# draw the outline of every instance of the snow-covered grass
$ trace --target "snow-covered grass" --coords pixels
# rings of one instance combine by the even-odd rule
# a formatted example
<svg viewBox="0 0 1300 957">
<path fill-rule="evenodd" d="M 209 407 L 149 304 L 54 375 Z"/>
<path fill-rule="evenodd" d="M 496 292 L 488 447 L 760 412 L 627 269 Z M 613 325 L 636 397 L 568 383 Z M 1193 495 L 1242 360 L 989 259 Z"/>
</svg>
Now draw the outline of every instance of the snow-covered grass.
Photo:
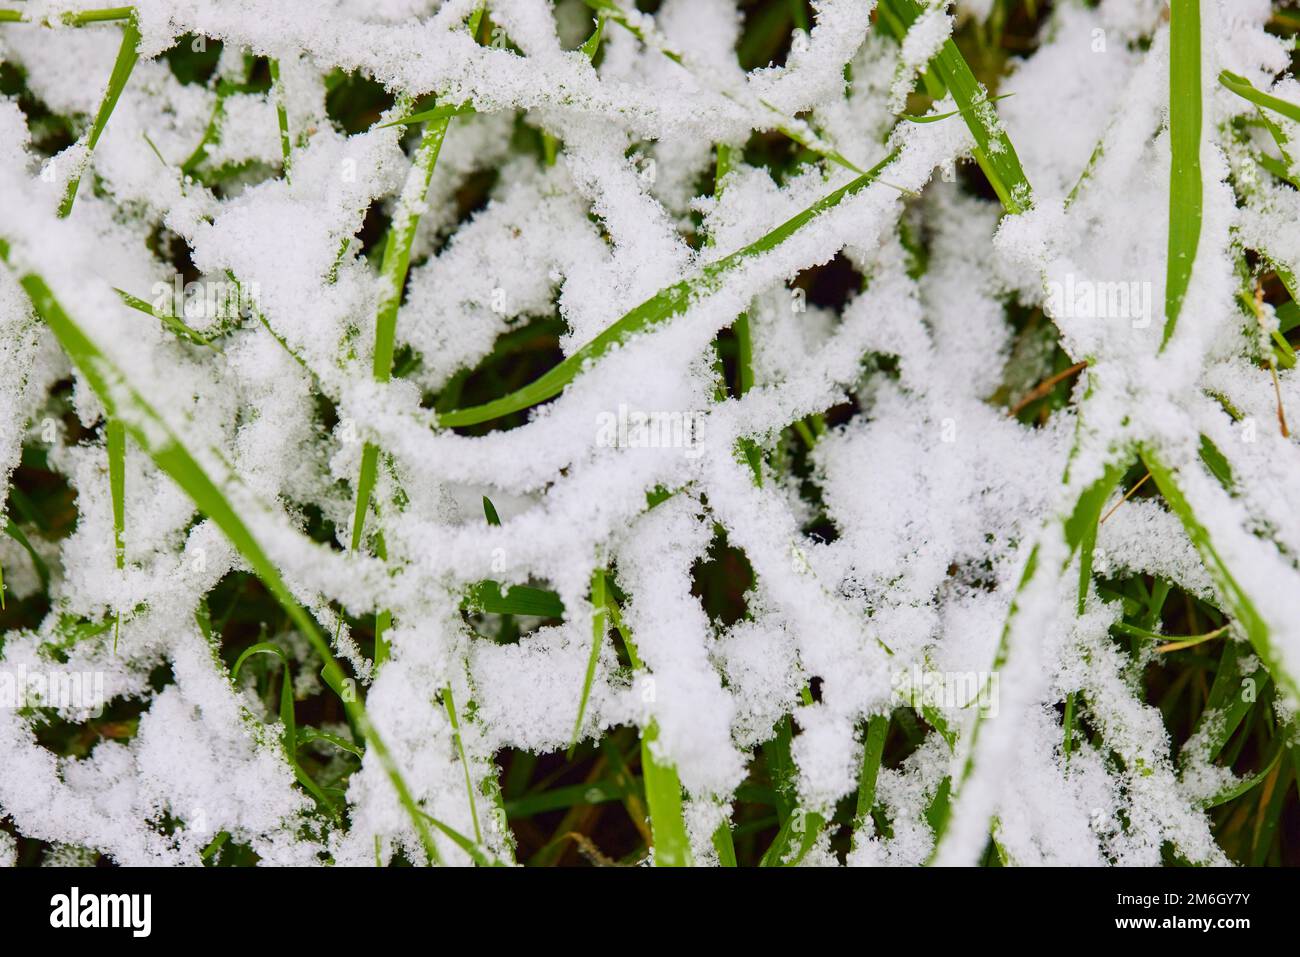
<svg viewBox="0 0 1300 957">
<path fill-rule="evenodd" d="M 34 0 L 0 9 L 0 438 L 8 518 L 0 546 L 0 861 L 148 864 L 524 864 L 793 865 L 1294 863 L 1300 662 L 1300 452 L 1286 417 L 1300 407 L 1294 348 L 1300 257 L 1300 87 L 1291 76 L 1300 13 L 1268 0 L 957 1 L 619 0 L 144 0 L 130 7 Z"/>
</svg>

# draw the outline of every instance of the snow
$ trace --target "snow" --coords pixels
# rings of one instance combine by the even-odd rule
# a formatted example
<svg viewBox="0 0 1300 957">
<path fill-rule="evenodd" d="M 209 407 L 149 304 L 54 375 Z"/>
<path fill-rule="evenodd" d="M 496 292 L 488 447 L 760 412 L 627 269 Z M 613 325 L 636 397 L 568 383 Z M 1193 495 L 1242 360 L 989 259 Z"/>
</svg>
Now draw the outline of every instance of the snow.
<svg viewBox="0 0 1300 957">
<path fill-rule="evenodd" d="M 513 841 L 483 795 L 500 748 L 556 751 L 568 746 L 591 642 L 589 581 L 597 562 L 613 569 L 646 673 L 631 675 L 605 639 L 581 733 L 657 725 L 657 753 L 678 770 L 698 857 L 776 721 L 794 716 L 797 802 L 824 815 L 856 789 L 865 719 L 889 712 L 900 673 L 998 674 L 996 710 L 939 704 L 956 746 L 934 731 L 900 767 L 881 769 L 877 796 L 893 834 L 858 833 L 849 864 L 974 863 L 992 832 L 1011 861 L 1026 864 L 1157 864 L 1166 841 L 1191 862 L 1224 863 L 1201 803 L 1231 781 L 1210 761 L 1175 766 L 1159 710 L 1143 701 L 1109 632 L 1117 611 L 1092 590 L 1077 614 L 1078 558 L 1063 529 L 1080 492 L 1143 446 L 1171 467 L 1223 565 L 1212 568 L 1173 512 L 1153 500 L 1130 500 L 1099 530 L 1097 574 L 1151 574 L 1225 607 L 1225 569 L 1256 605 L 1278 668 L 1300 677 L 1300 522 L 1293 507 L 1300 448 L 1277 428 L 1277 400 L 1300 418 L 1300 378 L 1260 366 L 1260 336 L 1239 313 L 1234 258 L 1242 247 L 1300 269 L 1300 207 L 1294 190 L 1244 175 L 1229 120 L 1254 109 L 1216 84 L 1221 67 L 1296 101 L 1284 44 L 1264 31 L 1270 4 L 1204 0 L 1205 210 L 1197 265 L 1176 334 L 1161 350 L 1168 216 L 1168 28 L 1157 3 L 1059 4 L 1036 50 L 1014 64 L 995 107 L 1035 189 L 1033 209 L 1016 217 L 944 180 L 975 146 L 964 121 L 895 122 L 924 67 L 962 17 L 987 18 L 989 0 L 930 6 L 901 46 L 881 38 L 861 0 L 817 0 L 812 29 L 783 65 L 741 72 L 733 55 L 741 18 L 732 0 L 666 0 L 655 18 L 627 12 L 647 43 L 608 20 L 599 69 L 570 48 L 586 20 L 537 0 L 491 4 L 493 21 L 519 50 L 474 44 L 462 27 L 476 3 L 140 0 L 141 60 L 92 157 L 81 141 L 55 157 L 51 183 L 17 102 L 0 101 L 0 195 L 11 268 L 0 269 L 0 477 L 8 484 L 24 445 L 40 444 L 77 494 L 77 526 L 64 540 L 34 543 L 52 568 L 50 618 L 38 629 L 4 635 L 0 672 L 48 665 L 64 614 L 122 626 L 69 647 L 63 667 L 104 674 L 107 698 L 146 703 L 137 735 L 64 759 L 40 746 L 33 715 L 0 708 L 0 814 L 26 836 L 136 864 L 193 864 L 221 830 L 275 864 L 421 859 L 415 828 L 373 749 L 347 786 L 348 826 L 317 818 L 279 744 L 278 719 L 231 679 L 193 619 L 202 598 L 243 559 L 149 455 L 181 443 L 214 479 L 364 688 L 368 712 L 417 802 L 432 816 L 506 857 Z M 855 177 L 836 163 L 809 164 L 781 180 L 741 161 L 711 196 L 713 148 L 783 124 L 867 167 L 893 155 L 881 176 L 771 250 L 748 258 L 675 316 L 613 348 L 519 427 L 471 438 L 439 427 L 426 401 L 534 318 L 559 315 L 568 357 L 644 300 L 754 241 Z M 151 441 L 126 456 L 125 569 L 115 568 L 107 453 L 97 438 L 74 442 L 52 408 L 51 388 L 70 376 L 79 425 L 94 430 L 106 408 L 38 321 L 18 280 L 38 273 L 104 356 L 120 402 L 134 389 L 157 415 L 130 419 Z M 216 104 L 215 85 L 180 85 L 159 55 L 189 32 L 279 61 L 292 143 L 292 180 L 283 175 L 274 94 L 232 93 L 204 167 L 252 163 L 233 191 L 180 175 Z M 120 36 L 112 24 L 79 29 L 3 24 L 0 47 L 48 109 L 84 119 L 96 111 Z M 162 228 L 179 238 L 204 282 L 238 281 L 256 304 L 212 349 L 188 344 L 119 301 L 114 286 L 142 297 L 174 271 L 148 244 Z M 325 113 L 325 75 L 360 70 L 406 102 L 430 93 L 477 111 L 452 120 L 427 192 L 397 126 L 346 135 Z M 991 401 L 1016 346 L 1006 304 L 1047 310 L 1070 362 L 1086 362 L 1071 406 L 1032 429 Z M 355 238 L 374 207 L 421 217 L 396 337 L 422 360 L 408 376 L 377 383 L 370 370 L 376 311 L 387 290 Z M 853 396 L 860 413 L 822 436 L 808 459 L 835 541 L 813 539 L 797 480 L 768 465 L 756 486 L 736 443 L 772 444 L 781 430 Z M 476 635 L 459 613 L 465 588 L 483 579 L 554 588 L 567 616 L 502 646 Z M 691 574 L 718 524 L 755 569 L 746 620 L 720 627 L 691 593 Z M 699 448 L 602 443 L 598 423 L 621 408 L 699 418 Z M 791 279 L 843 253 L 867 280 L 842 308 L 792 309 Z M 744 311 L 754 331 L 754 389 L 718 401 L 711 344 Z M 356 477 L 365 441 L 384 450 L 369 529 L 382 528 L 387 558 L 348 549 Z M 1154 313 L 1112 316 L 1051 307 L 1053 291 L 1130 282 Z M 369 661 L 338 613 L 393 612 L 389 661 Z M 1102 745 L 1082 740 L 1066 760 L 1057 702 L 1078 693 Z M 7 595 L 21 597 L 41 587 L 26 550 L 0 539 Z M 300 636 L 282 635 L 300 699 L 317 689 L 320 663 Z M 457 192 L 480 171 L 496 173 L 485 205 L 460 222 Z M 523 122 L 559 141 L 553 166 L 510 143 Z M 1200 435 L 1222 450 L 1237 480 L 1230 494 L 1199 464 Z M 944 781 L 952 785 L 952 822 L 939 842 L 926 813 Z M 475 808 L 443 701 L 448 688 L 458 704 Z M 335 543 L 314 543 L 302 531 L 309 507 L 339 530 Z M 63 182 L 87 165 L 72 217 L 56 218 Z M 901 227 L 925 234 L 929 263 L 918 278 Z M 482 521 L 483 494 L 501 510 L 501 528 Z M 659 486 L 676 494 L 648 511 L 645 494 Z M 159 691 L 148 678 L 163 663 L 174 677 Z M 444 861 L 469 858 L 436 833 Z M 13 841 L 0 830 L 0 864 L 13 862 Z M 227 55 L 221 73 L 241 79 L 242 61 Z M 807 862 L 834 860 L 824 841 Z"/>
</svg>

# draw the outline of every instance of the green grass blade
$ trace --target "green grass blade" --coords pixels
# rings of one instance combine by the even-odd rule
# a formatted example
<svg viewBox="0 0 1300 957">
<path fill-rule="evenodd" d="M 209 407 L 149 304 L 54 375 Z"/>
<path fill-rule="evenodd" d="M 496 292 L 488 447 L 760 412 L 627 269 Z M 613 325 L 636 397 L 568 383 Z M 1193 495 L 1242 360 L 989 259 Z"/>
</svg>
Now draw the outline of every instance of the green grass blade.
<svg viewBox="0 0 1300 957">
<path fill-rule="evenodd" d="M 390 122 L 379 125 L 376 129 L 383 129 L 395 126 L 413 125 L 419 123 L 444 123 L 454 117 L 475 114 L 476 110 L 470 105 L 466 104 L 458 105 L 444 105 L 411 114 Z"/>
<path fill-rule="evenodd" d="M 412 244 L 420 219 L 420 212 L 450 119 L 445 117 L 427 125 L 386 240 L 381 269 L 382 291 L 376 321 L 372 374 L 377 382 L 387 382 L 391 379 L 397 317 L 408 272 Z M 367 441 L 364 446 L 357 484 L 350 549 L 355 552 L 360 546 L 376 480 L 379 448 Z M 381 610 L 377 617 L 375 659 L 377 664 L 387 658 L 387 647 L 381 635 L 391 616 L 387 610 Z"/>
<path fill-rule="evenodd" d="M 124 534 L 125 453 L 125 428 L 119 420 L 109 419 L 106 424 L 106 440 L 112 505 L 115 561 L 117 569 L 122 569 L 125 563 Z"/>
<path fill-rule="evenodd" d="M 592 646 L 587 665 L 576 718 L 568 751 L 568 758 L 572 758 L 577 745 L 597 666 L 606 630 L 606 583 L 604 569 L 598 568 L 592 573 L 591 602 L 593 607 L 592 626 Z"/>
<path fill-rule="evenodd" d="M 822 157 L 859 174 L 863 172 L 860 167 L 817 138 L 817 134 L 796 118 L 784 114 L 778 108 L 763 100 L 758 100 L 759 104 L 769 113 L 773 121 L 772 128 L 793 142 Z M 664 44 L 662 37 L 656 34 L 652 36 L 637 23 L 629 19 L 626 12 L 613 0 L 583 0 L 586 5 L 600 15 L 602 24 L 605 19 L 612 20 L 646 46 L 657 51 L 684 69 L 689 69 L 682 55 Z M 717 89 L 718 93 L 734 102 L 739 101 L 736 96 L 724 89 Z M 801 127 L 808 129 L 812 136 L 801 131 Z M 599 32 L 592 37 L 599 42 Z M 594 57 L 594 47 L 589 55 Z"/>
<path fill-rule="evenodd" d="M 32 561 L 41 584 L 43 590 L 48 591 L 50 580 L 50 573 L 48 565 L 34 548 L 29 540 L 18 525 L 11 520 L 5 519 L 5 532 L 19 544 L 28 554 Z"/>
<path fill-rule="evenodd" d="M 1278 746 L 1273 755 L 1261 771 L 1235 782 L 1216 794 L 1205 800 L 1201 806 L 1207 809 L 1219 806 L 1235 799 L 1250 791 L 1261 783 L 1275 768 L 1286 750 L 1285 746 Z"/>
<path fill-rule="evenodd" d="M 870 816 L 871 810 L 875 803 L 876 786 L 890 720 L 889 715 L 876 715 L 869 719 L 864 743 L 862 768 L 860 774 L 854 818 L 854 828 L 855 834 L 863 829 Z"/>
<path fill-rule="evenodd" d="M 1203 194 L 1200 155 L 1202 123 L 1201 49 L 1199 0 L 1171 0 L 1170 120 L 1170 137 L 1172 150 L 1165 308 L 1166 318 L 1161 348 L 1165 346 L 1173 334 L 1189 286 L 1198 248 L 1202 221 Z"/>
<path fill-rule="evenodd" d="M 511 586 L 504 594 L 498 582 L 491 580 L 485 580 L 471 586 L 460 606 L 466 610 L 501 615 L 521 615 L 545 618 L 563 618 L 565 605 L 554 591 L 527 586 Z"/>
<path fill-rule="evenodd" d="M 1175 472 L 1166 466 L 1152 449 L 1143 448 L 1141 454 L 1166 503 L 1179 519 L 1193 544 L 1197 549 L 1223 603 L 1224 610 L 1234 617 L 1274 679 L 1294 698 L 1300 698 L 1300 688 L 1294 676 L 1283 670 L 1280 657 L 1272 644 L 1269 628 L 1248 593 L 1220 555 L 1208 531 L 1201 523 L 1180 488 Z"/>
<path fill-rule="evenodd" d="M 681 785 L 675 767 L 655 756 L 653 745 L 659 734 L 657 723 L 652 719 L 641 733 L 642 778 L 645 791 L 655 849 L 655 866 L 690 866 L 693 862 L 689 840 L 686 833 Z M 606 588 L 606 604 L 613 624 L 622 638 L 634 671 L 641 671 L 643 667 L 634 642 L 611 591 Z"/>
<path fill-rule="evenodd" d="M 703 268 L 693 277 L 665 288 L 630 311 L 577 351 L 538 379 L 511 394 L 484 404 L 440 414 L 438 421 L 442 427 L 458 427 L 478 424 L 531 407 L 560 393 L 589 362 L 596 360 L 618 344 L 685 311 L 695 299 L 717 290 L 725 275 L 747 259 L 772 250 L 796 233 L 816 217 L 872 183 L 897 156 L 895 152 L 845 186 L 831 193 L 751 244 Z"/>
<path fill-rule="evenodd" d="M 131 6 L 118 7 L 63 13 L 60 19 L 64 24 L 72 26 L 80 26 L 92 23 L 132 19 L 134 11 Z"/>
<path fill-rule="evenodd" d="M 280 75 L 279 59 L 272 58 L 268 61 L 272 83 L 272 91 L 275 101 L 283 164 L 283 170 L 286 182 L 291 181 L 291 141 L 286 104 L 286 95 Z"/>
<path fill-rule="evenodd" d="M 452 690 L 449 685 L 443 692 L 443 701 L 453 732 L 454 740 L 464 773 L 467 794 L 476 843 L 481 844 L 483 839 L 477 812 L 471 773 L 467 756 L 462 737 L 455 707 Z"/>
<path fill-rule="evenodd" d="M 118 54 L 110 76 L 106 91 L 92 126 L 87 143 L 87 165 L 138 59 L 137 47 L 141 38 L 137 23 L 129 8 L 123 8 L 127 13 Z M 80 172 L 69 181 L 58 211 L 59 218 L 65 218 L 71 213 L 81 178 Z"/>
<path fill-rule="evenodd" d="M 651 721 L 643 731 L 641 738 L 642 774 L 654 841 L 656 866 L 691 866 L 692 856 L 685 825 L 681 785 L 675 767 L 655 756 L 653 747 L 659 733 L 656 722 Z"/>
<path fill-rule="evenodd" d="M 931 61 L 927 86 L 936 98 L 945 91 L 950 92 L 976 142 L 976 159 L 1008 213 L 1018 214 L 1033 206 L 1032 191 L 1016 152 L 999 119 L 986 90 L 977 80 L 954 42 L 950 37 Z M 901 44 L 914 23 L 924 12 L 922 5 L 913 0 L 881 0 L 878 7 L 882 19 Z"/>
</svg>

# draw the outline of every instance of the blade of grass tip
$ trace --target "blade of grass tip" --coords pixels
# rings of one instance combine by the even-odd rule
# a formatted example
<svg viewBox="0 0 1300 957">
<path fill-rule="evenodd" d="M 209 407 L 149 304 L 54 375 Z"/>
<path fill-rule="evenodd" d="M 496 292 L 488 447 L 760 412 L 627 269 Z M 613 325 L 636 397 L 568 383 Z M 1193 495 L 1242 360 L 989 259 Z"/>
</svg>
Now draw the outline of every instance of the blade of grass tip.
<svg viewBox="0 0 1300 957">
<path fill-rule="evenodd" d="M 1233 616 L 1274 679 L 1293 697 L 1300 697 L 1300 688 L 1295 677 L 1282 668 L 1281 657 L 1273 646 L 1270 629 L 1248 593 L 1220 555 L 1208 531 L 1201 523 L 1183 493 L 1174 470 L 1167 467 L 1154 450 L 1144 447 L 1140 452 L 1168 507 L 1178 517 L 1190 539 L 1200 554 L 1226 612 Z"/>
<path fill-rule="evenodd" d="M 446 121 L 458 116 L 469 115 L 476 113 L 475 109 L 466 103 L 459 105 L 444 105 L 411 114 L 390 122 L 379 125 L 376 129 L 383 129 L 401 125 L 413 125 L 419 123 L 430 123 Z"/>
<path fill-rule="evenodd" d="M 458 831 L 424 811 L 419 811 L 421 816 L 443 833 L 459 847 L 467 853 L 477 866 L 484 867 L 498 866 L 499 862 L 489 857 L 484 851 L 480 845 Z"/>
<path fill-rule="evenodd" d="M 330 647 L 306 610 L 299 604 L 250 527 L 176 434 L 62 307 L 42 277 L 34 272 L 19 274 L 19 282 L 39 314 L 104 405 L 108 416 L 121 418 L 132 438 L 149 454 L 153 461 L 187 493 L 199 510 L 213 520 L 256 573 L 324 663 L 321 676 L 340 699 L 346 713 L 369 744 L 412 822 L 430 861 L 440 862 L 439 853 L 421 813 L 392 755 L 348 682 Z M 10 263 L 8 242 L 0 239 L 0 261 Z"/>
<path fill-rule="evenodd" d="M 438 425 L 448 428 L 478 424 L 531 407 L 560 393 L 587 363 L 594 361 L 625 340 L 685 311 L 694 300 L 718 290 L 725 275 L 747 259 L 772 250 L 793 235 L 819 215 L 871 184 L 898 154 L 892 153 L 871 170 L 807 208 L 753 243 L 703 268 L 694 276 L 665 288 L 630 311 L 565 360 L 534 381 L 507 396 L 479 405 L 443 413 L 438 416 Z"/>
<path fill-rule="evenodd" d="M 1172 158 L 1170 180 L 1169 224 L 1165 308 L 1166 317 L 1161 346 L 1162 351 L 1173 334 L 1189 286 L 1198 247 L 1202 220 L 1203 190 L 1200 156 L 1202 109 L 1200 19 L 1200 0 L 1170 0 L 1170 42 L 1171 46 L 1169 120 Z"/>
<path fill-rule="evenodd" d="M 131 19 L 134 12 L 133 8 L 129 6 L 118 7 L 76 12 L 68 12 L 61 15 L 60 19 L 65 25 L 74 26 L 80 26 L 92 23 Z"/>
<path fill-rule="evenodd" d="M 984 87 L 979 83 L 953 40 L 948 38 L 934 57 L 925 76 L 926 88 L 935 99 L 940 98 L 945 91 L 951 94 L 976 143 L 975 157 L 1007 212 L 1016 215 L 1033 206 L 1032 190 L 1013 146 Z M 882 19 L 901 45 L 914 23 L 926 11 L 916 0 L 883 0 L 877 5 Z"/>
<path fill-rule="evenodd" d="M 732 328 L 737 344 L 736 392 L 742 397 L 753 385 L 753 352 L 752 329 L 748 313 L 742 312 L 733 323 Z M 719 143 L 716 152 L 715 181 L 715 198 L 721 198 L 725 179 L 733 166 L 733 152 L 730 145 Z M 757 444 L 750 438 L 746 437 L 738 441 L 738 451 L 749 465 L 756 485 L 762 487 L 761 453 Z M 711 234 L 706 241 L 711 246 L 715 240 Z"/>
<path fill-rule="evenodd" d="M 468 760 L 464 746 L 456 711 L 451 687 L 447 686 L 443 692 L 443 701 L 453 732 L 454 740 L 464 773 L 470 812 L 474 830 L 475 841 L 481 845 L 483 839 L 477 812 L 471 773 Z"/>
<path fill-rule="evenodd" d="M 87 165 L 138 59 L 137 47 L 141 38 L 136 20 L 129 7 L 125 9 L 127 14 L 123 28 L 121 44 L 108 83 L 105 94 L 91 128 L 87 142 L 87 147 L 82 169 Z M 79 171 L 70 179 L 58 210 L 59 218 L 70 216 L 83 172 Z"/>
<path fill-rule="evenodd" d="M 482 498 L 484 512 L 486 520 L 490 526 L 495 526 L 499 527 L 501 524 L 500 518 L 494 505 L 485 494 Z"/>
<path fill-rule="evenodd" d="M 48 566 L 40 555 L 36 551 L 25 534 L 12 520 L 6 519 L 4 531 L 12 538 L 27 552 L 32 561 L 41 584 L 43 591 L 48 591 L 50 582 L 50 574 Z"/>
<path fill-rule="evenodd" d="M 283 164 L 283 169 L 286 182 L 291 182 L 291 142 L 286 103 L 286 95 L 281 78 L 279 60 L 275 58 L 270 58 L 269 66 L 272 83 L 272 91 L 275 101 Z"/>
<path fill-rule="evenodd" d="M 1225 642 L 1204 709 L 1193 731 L 1192 740 L 1207 740 L 1209 758 L 1214 759 L 1220 754 L 1255 703 L 1261 698 L 1271 682 L 1269 674 L 1256 658 L 1251 658 L 1255 665 L 1250 672 L 1243 672 L 1237 642 Z M 1248 695 L 1241 693 L 1246 686 L 1254 689 L 1254 694 Z M 1180 761 L 1186 756 L 1180 753 Z"/>
<path fill-rule="evenodd" d="M 571 760 L 576 749 L 605 635 L 606 625 L 605 595 L 606 591 L 604 569 L 599 567 L 593 571 L 591 583 L 591 602 L 593 607 L 592 624 L 592 645 L 586 669 L 577 713 L 566 758 Z"/>
<path fill-rule="evenodd" d="M 693 860 L 685 826 L 681 784 L 675 767 L 655 755 L 654 746 L 659 734 L 657 724 L 652 718 L 641 732 L 642 777 L 654 843 L 656 866 L 691 866 Z M 634 642 L 611 591 L 606 589 L 606 605 L 612 622 L 622 638 L 634 671 L 642 671 L 643 667 Z"/>
</svg>

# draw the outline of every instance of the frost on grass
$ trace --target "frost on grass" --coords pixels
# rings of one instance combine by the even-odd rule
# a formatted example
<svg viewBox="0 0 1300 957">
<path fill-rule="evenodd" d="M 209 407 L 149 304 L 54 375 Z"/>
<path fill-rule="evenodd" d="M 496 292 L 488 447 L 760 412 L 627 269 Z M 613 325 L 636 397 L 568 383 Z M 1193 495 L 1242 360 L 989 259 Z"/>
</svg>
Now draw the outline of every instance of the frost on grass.
<svg viewBox="0 0 1300 957">
<path fill-rule="evenodd" d="M 1002 5 L 815 0 L 782 65 L 740 68 L 742 17 L 731 0 L 664 0 L 653 17 L 610 2 L 590 9 L 570 0 L 399 2 L 141 1 L 134 8 L 139 58 L 92 152 L 90 130 L 123 35 L 121 21 L 68 26 L 69 4 L 31 2 L 0 34 L 6 94 L 0 102 L 0 470 L 11 493 L 0 553 L 7 601 L 35 616 L 0 638 L 1 863 L 19 857 L 15 836 L 46 843 L 48 860 L 195 864 L 234 849 L 264 863 L 513 860 L 515 839 L 498 782 L 500 752 L 556 752 L 624 726 L 650 737 L 642 762 L 675 771 L 694 860 L 717 861 L 739 791 L 761 760 L 788 843 L 774 862 L 1116 864 L 1229 861 L 1210 807 L 1243 782 L 1223 748 L 1241 724 L 1274 727 L 1288 762 L 1300 662 L 1300 453 L 1283 417 L 1300 406 L 1291 342 L 1300 242 L 1293 123 L 1218 84 L 1221 69 L 1295 104 L 1289 42 L 1265 31 L 1272 5 L 1261 0 L 1202 3 L 1203 214 L 1191 283 L 1174 335 L 1162 344 L 1170 188 L 1170 28 L 1161 3 L 1058 4 L 990 99 L 922 101 L 933 123 L 911 116 L 927 65 L 972 17 L 983 31 Z M 1144 673 L 1178 673 L 1170 590 L 1198 609 L 1214 683 L 1177 744 Z M 693 576 L 721 535 L 753 570 L 742 613 L 728 621 L 704 607 Z M 451 429 L 448 414 L 497 399 L 572 356 L 579 366 L 557 389 Z M 22 471 L 43 470 L 75 494 L 75 520 L 58 529 L 33 506 Z M 97 700 L 13 700 L 28 675 L 94 675 Z M 1025 213 L 1007 216 L 978 183 L 1015 146 L 1027 180 L 1005 184 Z M 385 104 L 345 127 L 337 100 L 357 83 L 381 85 Z M 811 302 L 801 278 L 838 267 L 853 273 L 840 302 Z M 663 291 L 667 306 L 607 348 L 601 333 Z M 168 51 L 219 48 L 206 77 L 182 77 Z M 1080 502 L 1101 483 L 1091 525 L 1096 547 L 1079 544 Z M 881 21 L 911 8 L 915 26 L 897 43 Z M 492 605 L 487 594 L 531 595 L 549 610 Z M 889 761 L 867 742 L 871 719 L 886 720 Z M 128 430 L 123 458 L 109 455 L 110 418 Z M 235 311 L 194 300 L 212 287 L 234 295 Z M 1156 475 L 1140 496 L 1119 504 L 1146 466 Z M 251 594 L 264 613 L 251 623 L 238 610 Z M 396 332 L 376 320 L 397 295 Z M 196 510 L 196 473 L 214 484 Z M 433 106 L 466 108 L 406 124 Z M 976 165 L 974 126 L 991 142 Z M 80 174 L 71 215 L 58 207 Z M 817 214 L 771 233 L 829 196 Z M 51 323 L 46 286 L 67 322 Z"/>
</svg>

